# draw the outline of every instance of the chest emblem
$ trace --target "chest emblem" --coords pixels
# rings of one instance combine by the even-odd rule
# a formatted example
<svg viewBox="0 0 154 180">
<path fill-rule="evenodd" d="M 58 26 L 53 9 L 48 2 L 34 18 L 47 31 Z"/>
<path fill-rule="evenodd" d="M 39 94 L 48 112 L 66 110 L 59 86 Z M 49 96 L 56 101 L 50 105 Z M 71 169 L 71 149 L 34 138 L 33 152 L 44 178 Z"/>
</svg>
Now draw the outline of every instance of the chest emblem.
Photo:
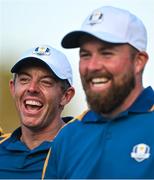
<svg viewBox="0 0 154 180">
<path fill-rule="evenodd" d="M 144 160 L 149 158 L 150 156 L 150 147 L 148 145 L 141 143 L 142 144 L 138 144 L 133 147 L 133 149 L 131 153 L 131 157 L 135 159 L 136 161 L 140 162 L 144 161 Z"/>
</svg>

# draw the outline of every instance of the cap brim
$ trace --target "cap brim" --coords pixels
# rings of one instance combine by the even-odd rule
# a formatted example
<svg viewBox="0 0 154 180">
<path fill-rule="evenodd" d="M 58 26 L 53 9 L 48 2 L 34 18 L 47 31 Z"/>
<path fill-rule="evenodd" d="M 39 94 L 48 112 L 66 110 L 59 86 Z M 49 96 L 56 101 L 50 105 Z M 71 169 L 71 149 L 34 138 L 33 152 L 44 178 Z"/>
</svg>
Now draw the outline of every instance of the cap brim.
<svg viewBox="0 0 154 180">
<path fill-rule="evenodd" d="M 80 46 L 79 41 L 80 43 L 80 39 L 82 36 L 87 34 L 87 32 L 79 31 L 75 31 L 68 33 L 62 40 L 61 45 L 62 43 L 62 47 L 67 48 L 76 48 Z"/>
<path fill-rule="evenodd" d="M 120 37 L 116 37 L 109 33 L 103 32 L 104 33 L 97 32 L 81 31 L 74 31 L 72 32 L 71 32 L 64 36 L 64 37 L 61 42 L 62 47 L 67 48 L 76 48 L 80 47 L 80 41 L 81 37 L 86 35 L 91 36 L 106 42 L 115 43 L 127 43 L 127 41 L 119 38 Z"/>
<path fill-rule="evenodd" d="M 36 66 L 36 63 L 43 65 L 47 68 L 49 68 L 51 71 L 51 69 L 48 65 L 47 63 L 46 63 L 42 60 L 38 58 L 32 57 L 26 57 L 20 60 L 12 67 L 11 72 L 14 73 L 18 73 L 20 71 L 23 66 L 24 68 L 26 64 L 30 65 L 31 64 L 35 64 Z M 37 58 L 37 62 L 36 60 Z"/>
</svg>

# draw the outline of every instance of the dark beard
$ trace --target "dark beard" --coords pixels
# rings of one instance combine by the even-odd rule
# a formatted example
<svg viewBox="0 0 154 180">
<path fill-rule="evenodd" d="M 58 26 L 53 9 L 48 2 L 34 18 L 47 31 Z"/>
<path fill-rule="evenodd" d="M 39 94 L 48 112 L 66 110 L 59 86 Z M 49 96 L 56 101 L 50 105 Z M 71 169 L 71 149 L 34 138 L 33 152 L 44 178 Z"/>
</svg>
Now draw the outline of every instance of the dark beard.
<svg viewBox="0 0 154 180">
<path fill-rule="evenodd" d="M 90 108 L 91 109 L 96 112 L 106 114 L 110 113 L 122 104 L 127 97 L 135 86 L 135 79 L 133 75 L 133 72 L 129 72 L 129 73 L 124 75 L 120 82 L 114 83 L 114 81 L 112 86 L 108 91 L 101 94 L 99 93 L 94 93 L 89 91 L 87 87 L 86 89 L 86 84 L 83 79 L 82 81 L 85 92 L 87 101 Z"/>
</svg>

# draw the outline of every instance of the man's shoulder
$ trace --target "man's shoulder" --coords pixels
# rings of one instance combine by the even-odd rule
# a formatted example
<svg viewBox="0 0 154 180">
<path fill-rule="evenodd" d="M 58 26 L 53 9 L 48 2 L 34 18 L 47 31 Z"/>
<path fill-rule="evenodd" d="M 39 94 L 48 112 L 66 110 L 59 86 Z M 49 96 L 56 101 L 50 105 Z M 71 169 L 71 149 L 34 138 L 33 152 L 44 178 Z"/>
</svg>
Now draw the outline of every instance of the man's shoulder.
<svg viewBox="0 0 154 180">
<path fill-rule="evenodd" d="M 68 126 L 73 126 L 81 122 L 82 122 L 83 118 L 88 111 L 89 110 L 87 110 L 83 112 L 79 115 L 78 115 L 75 117 L 69 120 L 66 125 L 66 126 L 70 127 Z"/>
<path fill-rule="evenodd" d="M 0 136 L 0 144 L 4 142 L 6 140 L 11 136 L 11 133 L 7 133 Z"/>
<path fill-rule="evenodd" d="M 58 135 L 58 139 L 61 138 L 63 138 L 63 136 L 68 137 L 66 136 L 71 136 L 73 134 L 77 131 L 82 131 L 83 124 L 82 121 L 84 116 L 87 112 L 88 111 L 84 111 L 83 113 L 78 116 L 77 116 L 64 125 L 60 131 L 59 131 Z"/>
</svg>

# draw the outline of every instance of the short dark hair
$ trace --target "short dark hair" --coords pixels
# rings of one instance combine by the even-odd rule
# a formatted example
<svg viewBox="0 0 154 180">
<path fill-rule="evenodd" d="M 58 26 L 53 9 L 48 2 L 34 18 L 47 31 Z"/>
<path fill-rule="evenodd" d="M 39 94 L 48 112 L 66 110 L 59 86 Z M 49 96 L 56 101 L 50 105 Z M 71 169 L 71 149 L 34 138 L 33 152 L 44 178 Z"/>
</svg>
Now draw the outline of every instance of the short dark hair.
<svg viewBox="0 0 154 180">
<path fill-rule="evenodd" d="M 60 79 L 59 79 L 61 86 L 62 91 L 65 92 L 70 86 L 71 88 L 71 86 L 67 79 L 64 80 Z"/>
</svg>

